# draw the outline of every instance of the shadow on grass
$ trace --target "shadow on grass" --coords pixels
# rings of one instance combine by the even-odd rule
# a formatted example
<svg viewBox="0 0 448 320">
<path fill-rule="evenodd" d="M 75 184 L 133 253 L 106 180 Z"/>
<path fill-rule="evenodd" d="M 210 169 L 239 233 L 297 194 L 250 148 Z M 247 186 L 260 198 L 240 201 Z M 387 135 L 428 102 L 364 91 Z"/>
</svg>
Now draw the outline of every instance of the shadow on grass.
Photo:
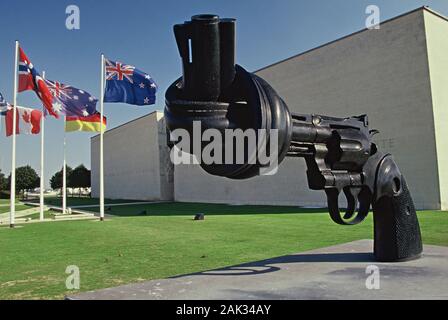
<svg viewBox="0 0 448 320">
<path fill-rule="evenodd" d="M 266 214 L 289 214 L 312 213 L 328 213 L 327 209 L 321 208 L 304 208 L 292 206 L 262 206 L 242 205 L 240 206 L 221 204 L 191 203 L 168 202 L 166 203 L 142 204 L 117 206 L 105 206 L 105 213 L 109 215 L 122 217 L 139 216 L 191 216 L 192 218 L 199 213 L 204 213 L 206 217 L 216 215 L 243 215 Z M 83 210 L 98 212 L 99 207 L 90 207 L 88 208 L 83 208 Z"/>
</svg>

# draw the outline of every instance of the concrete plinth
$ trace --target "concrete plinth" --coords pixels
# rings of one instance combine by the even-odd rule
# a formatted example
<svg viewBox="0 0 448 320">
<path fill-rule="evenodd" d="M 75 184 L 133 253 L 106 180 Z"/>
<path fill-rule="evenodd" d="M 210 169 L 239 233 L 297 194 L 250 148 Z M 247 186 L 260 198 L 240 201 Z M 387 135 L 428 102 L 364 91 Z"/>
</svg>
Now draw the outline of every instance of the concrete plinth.
<svg viewBox="0 0 448 320">
<path fill-rule="evenodd" d="M 236 266 L 172 278 L 145 282 L 78 294 L 66 298 L 73 299 L 180 299 L 195 300 L 218 299 L 368 299 L 448 299 L 448 247 L 432 246 L 425 246 L 422 259 L 399 263 L 379 263 L 374 261 L 372 253 L 373 242 L 369 240 L 361 240 L 311 251 L 254 262 Z M 366 272 L 366 267 L 374 265 L 379 268 L 380 289 L 366 289 L 366 280 L 371 274 Z"/>
</svg>

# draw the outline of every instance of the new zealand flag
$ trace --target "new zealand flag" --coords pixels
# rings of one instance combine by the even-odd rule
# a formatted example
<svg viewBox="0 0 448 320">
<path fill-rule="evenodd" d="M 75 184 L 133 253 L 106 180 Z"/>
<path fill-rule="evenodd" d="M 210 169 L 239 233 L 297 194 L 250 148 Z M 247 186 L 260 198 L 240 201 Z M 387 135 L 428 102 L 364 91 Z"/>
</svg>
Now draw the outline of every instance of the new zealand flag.
<svg viewBox="0 0 448 320">
<path fill-rule="evenodd" d="M 106 59 L 106 87 L 104 99 L 104 102 L 121 102 L 134 105 L 148 105 L 155 104 L 156 98 L 157 86 L 149 74 L 143 72 L 130 65 L 126 65 L 122 63 L 109 60 Z"/>
</svg>

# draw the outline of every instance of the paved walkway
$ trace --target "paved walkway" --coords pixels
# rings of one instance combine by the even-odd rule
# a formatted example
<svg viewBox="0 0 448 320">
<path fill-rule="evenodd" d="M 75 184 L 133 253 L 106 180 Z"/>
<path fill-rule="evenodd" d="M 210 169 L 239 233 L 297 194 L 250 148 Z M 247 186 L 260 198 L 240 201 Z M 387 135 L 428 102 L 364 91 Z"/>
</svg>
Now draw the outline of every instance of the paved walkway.
<svg viewBox="0 0 448 320">
<path fill-rule="evenodd" d="M 373 240 L 361 240 L 311 251 L 205 272 L 166 279 L 149 281 L 112 288 L 89 292 L 67 297 L 69 299 L 147 299 L 151 300 L 162 299 L 170 300 L 175 299 L 199 300 L 208 299 L 242 300 L 251 299 L 408 299 L 448 299 L 448 247 L 434 246 L 425 246 L 423 258 L 401 263 L 379 263 L 374 261 L 372 253 Z M 366 274 L 366 268 L 371 265 L 378 266 L 380 274 L 380 290 L 366 289 L 366 281 L 370 274 Z"/>
<path fill-rule="evenodd" d="M 40 207 L 35 207 L 37 208 L 32 208 L 23 210 L 15 211 L 15 217 L 18 218 L 31 215 L 36 213 L 40 212 Z M 5 219 L 9 219 L 10 213 L 11 212 L 8 212 L 0 214 L 0 221 L 4 220 Z"/>
</svg>

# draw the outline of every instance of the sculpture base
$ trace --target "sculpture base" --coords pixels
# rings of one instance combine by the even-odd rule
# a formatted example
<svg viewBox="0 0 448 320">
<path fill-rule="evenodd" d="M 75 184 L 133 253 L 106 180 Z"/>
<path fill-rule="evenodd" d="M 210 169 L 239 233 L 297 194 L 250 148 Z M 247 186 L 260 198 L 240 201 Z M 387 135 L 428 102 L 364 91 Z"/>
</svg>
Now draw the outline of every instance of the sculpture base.
<svg viewBox="0 0 448 320">
<path fill-rule="evenodd" d="M 264 260 L 221 269 L 167 279 L 155 280 L 84 293 L 66 297 L 70 299 L 185 299 L 189 300 L 224 299 L 364 299 L 448 299 L 448 247 L 425 245 L 421 259 L 396 263 L 381 263 L 375 261 L 372 252 L 373 240 L 360 240 L 352 242 L 291 255 Z M 372 287 L 378 284 L 370 273 L 377 268 L 367 266 L 377 266 L 379 271 L 379 289 L 368 289 L 367 286 Z"/>
</svg>

